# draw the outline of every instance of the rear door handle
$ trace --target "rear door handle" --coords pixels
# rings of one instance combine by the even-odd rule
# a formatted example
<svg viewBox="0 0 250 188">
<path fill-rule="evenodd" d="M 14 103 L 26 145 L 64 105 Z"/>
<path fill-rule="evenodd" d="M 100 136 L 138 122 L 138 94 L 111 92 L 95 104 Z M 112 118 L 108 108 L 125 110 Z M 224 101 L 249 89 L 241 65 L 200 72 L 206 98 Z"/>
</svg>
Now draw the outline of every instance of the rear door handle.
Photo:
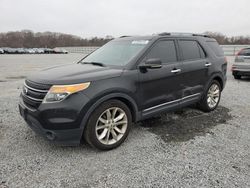
<svg viewBox="0 0 250 188">
<path fill-rule="evenodd" d="M 171 73 L 176 73 L 181 72 L 181 69 L 175 69 L 171 70 Z"/>
<path fill-rule="evenodd" d="M 208 67 L 212 65 L 212 63 L 208 62 L 206 62 L 205 65 L 205 67 Z"/>
</svg>

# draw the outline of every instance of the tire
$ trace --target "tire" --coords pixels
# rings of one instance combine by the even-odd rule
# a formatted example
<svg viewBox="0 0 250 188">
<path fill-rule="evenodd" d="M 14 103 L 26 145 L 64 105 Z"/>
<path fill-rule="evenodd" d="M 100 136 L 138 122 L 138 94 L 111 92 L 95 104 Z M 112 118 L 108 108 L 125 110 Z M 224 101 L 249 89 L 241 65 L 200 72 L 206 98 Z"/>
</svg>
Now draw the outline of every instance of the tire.
<svg viewBox="0 0 250 188">
<path fill-rule="evenodd" d="M 234 75 L 234 78 L 237 79 L 241 79 L 241 75 Z"/>
<path fill-rule="evenodd" d="M 112 99 L 103 103 L 93 111 L 86 126 L 84 133 L 84 137 L 88 144 L 93 147 L 102 150 L 110 150 L 115 148 L 122 144 L 128 135 L 132 122 L 132 118 L 130 110 L 127 105 L 120 101 Z"/>
<path fill-rule="evenodd" d="M 219 82 L 215 80 L 213 80 L 209 85 L 208 89 L 207 89 L 202 98 L 198 104 L 198 108 L 205 112 L 209 112 L 215 110 L 217 107 L 220 101 L 221 95 L 221 86 Z M 214 91 L 213 94 L 210 92 Z M 216 90 L 212 90 L 215 89 L 216 87 Z"/>
</svg>

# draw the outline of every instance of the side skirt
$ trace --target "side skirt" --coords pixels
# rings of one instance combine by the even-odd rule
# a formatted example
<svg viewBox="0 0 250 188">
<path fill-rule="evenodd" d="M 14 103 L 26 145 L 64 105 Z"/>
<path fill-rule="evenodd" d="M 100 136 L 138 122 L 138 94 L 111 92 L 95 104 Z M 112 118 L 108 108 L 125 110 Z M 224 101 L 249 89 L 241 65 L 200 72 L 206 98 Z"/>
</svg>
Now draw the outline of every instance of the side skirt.
<svg viewBox="0 0 250 188">
<path fill-rule="evenodd" d="M 164 112 L 174 111 L 176 110 L 195 103 L 199 101 L 201 96 L 201 93 L 195 93 L 197 94 L 190 95 L 177 100 L 171 101 L 154 106 L 143 110 L 142 112 L 142 116 L 141 120 L 149 118 L 157 114 Z"/>
</svg>

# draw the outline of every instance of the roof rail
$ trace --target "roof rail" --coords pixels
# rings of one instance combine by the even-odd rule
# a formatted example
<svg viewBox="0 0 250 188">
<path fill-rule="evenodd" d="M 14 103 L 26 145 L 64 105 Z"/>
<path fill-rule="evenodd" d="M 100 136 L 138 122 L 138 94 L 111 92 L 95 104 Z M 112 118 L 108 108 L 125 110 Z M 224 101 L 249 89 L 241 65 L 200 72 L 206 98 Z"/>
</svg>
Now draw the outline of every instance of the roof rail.
<svg viewBox="0 0 250 188">
<path fill-rule="evenodd" d="M 131 37 L 132 36 L 128 36 L 124 35 L 125 36 L 120 36 L 119 38 Z"/>
<path fill-rule="evenodd" d="M 171 32 L 172 33 L 168 32 L 162 32 L 164 33 L 159 33 L 158 36 L 166 36 L 164 35 L 174 36 L 178 35 L 179 36 L 196 36 L 207 37 L 212 38 L 210 36 L 203 34 L 199 34 L 189 33 L 185 33 Z"/>
<path fill-rule="evenodd" d="M 191 34 L 194 36 L 198 36 L 212 38 L 208 35 L 204 34 Z"/>
<path fill-rule="evenodd" d="M 157 34 L 160 36 L 170 35 L 172 34 L 168 32 L 165 32 Z"/>
<path fill-rule="evenodd" d="M 182 36 L 192 36 L 192 33 L 186 33 L 176 32 L 172 32 L 171 35 L 173 36 L 177 35 Z"/>
</svg>

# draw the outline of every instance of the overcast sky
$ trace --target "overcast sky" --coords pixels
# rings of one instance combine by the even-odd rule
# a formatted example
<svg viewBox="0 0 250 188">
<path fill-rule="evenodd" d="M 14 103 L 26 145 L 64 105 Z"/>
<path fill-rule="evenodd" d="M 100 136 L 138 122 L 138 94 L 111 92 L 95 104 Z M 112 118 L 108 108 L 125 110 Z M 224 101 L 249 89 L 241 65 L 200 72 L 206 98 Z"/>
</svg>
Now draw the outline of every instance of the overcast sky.
<svg viewBox="0 0 250 188">
<path fill-rule="evenodd" d="M 96 36 L 103 37 L 107 35 L 111 35 L 115 37 L 122 35 L 141 35 L 157 33 L 165 31 L 172 32 L 189 32 L 200 33 L 206 31 L 214 31 L 223 33 L 230 36 L 241 35 L 250 35 L 250 0 L 0 0 L 0 32 L 15 31 L 17 30 L 30 29 L 36 32 L 41 31 L 50 31 L 74 34 L 83 37 L 89 37 Z"/>
</svg>

